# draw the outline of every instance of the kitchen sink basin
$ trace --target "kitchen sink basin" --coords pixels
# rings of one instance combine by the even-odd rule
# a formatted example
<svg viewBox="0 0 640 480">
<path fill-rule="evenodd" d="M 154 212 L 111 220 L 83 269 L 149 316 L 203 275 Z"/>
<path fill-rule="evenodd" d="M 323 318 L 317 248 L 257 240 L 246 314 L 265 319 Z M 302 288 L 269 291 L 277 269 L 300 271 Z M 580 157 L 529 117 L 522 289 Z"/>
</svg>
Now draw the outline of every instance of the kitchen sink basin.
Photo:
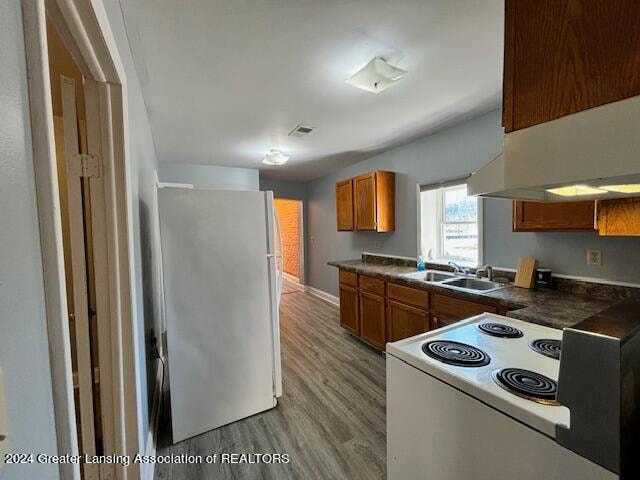
<svg viewBox="0 0 640 480">
<path fill-rule="evenodd" d="M 402 275 L 403 277 L 410 278 L 427 282 L 439 282 L 456 278 L 453 274 L 435 270 L 428 270 L 422 271 L 414 272 Z"/>
<path fill-rule="evenodd" d="M 453 279 L 442 282 L 442 286 L 448 286 L 461 289 L 473 291 L 491 291 L 503 288 L 507 285 L 490 281 L 473 278 L 453 278 Z"/>
</svg>

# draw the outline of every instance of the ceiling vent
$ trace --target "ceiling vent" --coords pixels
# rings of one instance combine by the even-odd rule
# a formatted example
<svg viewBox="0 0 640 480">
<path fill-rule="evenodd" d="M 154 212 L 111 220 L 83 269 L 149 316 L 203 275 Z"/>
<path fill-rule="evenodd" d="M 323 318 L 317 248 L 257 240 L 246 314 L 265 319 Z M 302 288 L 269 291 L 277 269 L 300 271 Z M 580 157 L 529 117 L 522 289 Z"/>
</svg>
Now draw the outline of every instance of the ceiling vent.
<svg viewBox="0 0 640 480">
<path fill-rule="evenodd" d="M 315 129 L 314 127 L 302 125 L 297 125 L 287 136 L 302 137 L 307 135 Z"/>
</svg>

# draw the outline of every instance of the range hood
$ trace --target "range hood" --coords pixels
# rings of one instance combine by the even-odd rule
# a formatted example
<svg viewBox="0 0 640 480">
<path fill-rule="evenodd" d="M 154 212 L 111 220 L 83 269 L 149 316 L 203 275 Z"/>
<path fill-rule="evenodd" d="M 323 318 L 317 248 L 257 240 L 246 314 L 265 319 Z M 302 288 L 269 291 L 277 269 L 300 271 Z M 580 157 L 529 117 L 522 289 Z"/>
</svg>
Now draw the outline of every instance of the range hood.
<svg viewBox="0 0 640 480">
<path fill-rule="evenodd" d="M 595 199 L 604 199 L 640 196 L 640 95 L 582 111 L 548 122 L 505 134 L 503 152 L 492 161 L 469 178 L 467 184 L 470 195 L 526 200 L 556 202 Z"/>
</svg>

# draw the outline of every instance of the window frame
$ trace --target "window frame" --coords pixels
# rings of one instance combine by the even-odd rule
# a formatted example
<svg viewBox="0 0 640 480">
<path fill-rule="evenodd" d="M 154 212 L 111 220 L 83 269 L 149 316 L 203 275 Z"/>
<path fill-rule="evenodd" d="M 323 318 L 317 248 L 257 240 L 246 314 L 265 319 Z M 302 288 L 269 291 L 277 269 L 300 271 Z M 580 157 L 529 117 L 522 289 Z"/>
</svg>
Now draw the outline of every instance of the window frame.
<svg viewBox="0 0 640 480">
<path fill-rule="evenodd" d="M 445 222 L 444 219 L 445 214 L 444 209 L 444 195 L 446 190 L 454 190 L 466 185 L 466 178 L 464 179 L 458 179 L 431 185 L 417 185 L 417 191 L 418 255 L 423 257 L 428 262 L 439 264 L 446 264 L 450 261 L 454 261 L 462 266 L 475 267 L 483 265 L 484 259 L 484 237 L 483 232 L 484 228 L 484 217 L 483 213 L 484 205 L 484 199 L 480 196 L 475 197 L 477 201 L 477 215 L 476 222 Z M 443 256 L 443 245 L 444 225 L 470 224 L 477 223 L 478 235 L 478 255 L 477 262 L 470 261 L 452 260 Z M 421 196 L 423 192 L 430 191 L 437 190 L 436 201 L 436 219 L 438 231 L 436 248 L 437 252 L 436 258 L 429 260 L 424 257 L 423 246 L 423 234 Z"/>
</svg>

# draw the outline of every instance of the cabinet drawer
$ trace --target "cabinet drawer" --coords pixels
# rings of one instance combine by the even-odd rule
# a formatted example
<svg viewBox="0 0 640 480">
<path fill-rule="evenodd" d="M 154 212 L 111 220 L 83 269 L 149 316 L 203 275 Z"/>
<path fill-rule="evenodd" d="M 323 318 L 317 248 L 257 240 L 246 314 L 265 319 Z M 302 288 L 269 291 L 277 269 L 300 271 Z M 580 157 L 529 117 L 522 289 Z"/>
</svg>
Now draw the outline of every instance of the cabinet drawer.
<svg viewBox="0 0 640 480">
<path fill-rule="evenodd" d="M 381 296 L 385 296 L 385 282 L 379 279 L 363 275 L 359 275 L 359 288 L 364 291 L 375 294 Z"/>
<path fill-rule="evenodd" d="M 397 284 L 389 283 L 387 290 L 387 295 L 390 300 L 394 300 L 404 304 L 410 305 L 422 309 L 427 310 L 429 307 L 429 293 L 425 291 L 400 285 Z"/>
<path fill-rule="evenodd" d="M 341 269 L 339 272 L 339 283 L 346 286 L 357 287 L 357 274 L 352 272 L 346 271 Z"/>
<path fill-rule="evenodd" d="M 433 308 L 437 314 L 441 314 L 443 318 L 447 318 L 449 324 L 452 319 L 463 319 L 486 312 L 497 313 L 498 309 L 497 307 L 474 302 L 443 295 L 439 294 L 433 294 Z"/>
</svg>

